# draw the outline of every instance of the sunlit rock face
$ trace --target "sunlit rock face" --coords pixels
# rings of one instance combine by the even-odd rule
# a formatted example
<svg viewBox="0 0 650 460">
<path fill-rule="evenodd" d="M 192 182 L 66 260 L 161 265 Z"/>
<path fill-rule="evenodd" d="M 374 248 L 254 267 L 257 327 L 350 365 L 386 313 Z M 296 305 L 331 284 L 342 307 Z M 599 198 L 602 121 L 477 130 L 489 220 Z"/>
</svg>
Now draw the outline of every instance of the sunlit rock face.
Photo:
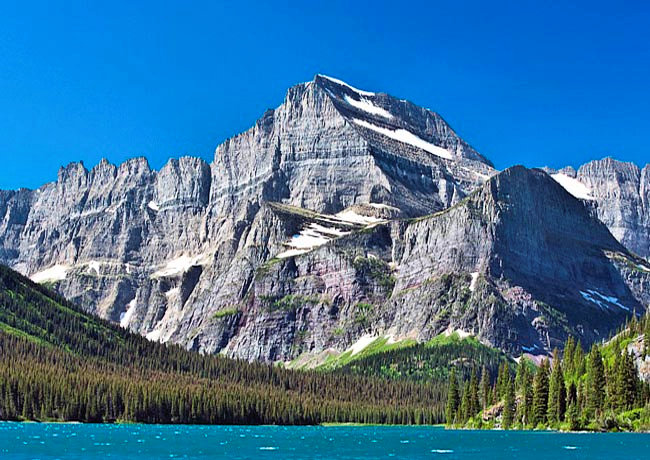
<svg viewBox="0 0 650 460">
<path fill-rule="evenodd" d="M 189 157 L 171 160 L 156 172 L 140 157 L 116 166 L 104 160 L 90 170 L 78 162 L 60 169 L 57 181 L 33 190 L 0 192 L 0 261 L 52 287 L 89 310 L 155 340 L 175 342 L 196 350 L 264 361 L 291 360 L 302 354 L 346 349 L 376 335 L 423 340 L 450 328 L 465 330 L 490 343 L 516 353 L 526 349 L 547 350 L 570 329 L 593 341 L 621 322 L 627 313 L 615 304 L 642 309 L 647 287 L 645 267 L 616 242 L 594 216 L 600 217 L 620 242 L 647 258 L 648 169 L 611 174 L 606 167 L 562 172 L 587 197 L 574 198 L 542 171 L 510 170 L 498 176 L 491 163 L 458 136 L 438 114 L 386 94 L 358 90 L 338 80 L 319 75 L 312 81 L 291 87 L 280 107 L 266 112 L 251 129 L 218 145 L 212 163 Z M 588 234 L 597 233 L 587 251 L 610 254 L 596 262 L 569 238 L 555 248 L 576 252 L 574 265 L 555 260 L 552 246 L 538 227 L 541 218 L 571 227 L 579 220 Z M 573 322 L 573 312 L 597 306 L 594 324 Z M 540 301 L 559 311 L 568 330 L 552 322 Z M 540 192 L 555 198 L 548 202 L 526 195 L 537 179 Z M 593 265 L 604 286 L 585 276 L 580 264 Z M 564 290 L 575 280 L 583 282 L 577 292 Z M 531 280 L 546 276 L 538 290 Z M 535 243 L 525 244 L 528 234 L 536 235 Z M 572 302 L 554 304 L 563 295 Z M 631 263 L 637 270 L 620 272 Z M 549 289 L 560 297 L 541 295 Z M 610 324 L 600 316 L 611 315 Z"/>
</svg>

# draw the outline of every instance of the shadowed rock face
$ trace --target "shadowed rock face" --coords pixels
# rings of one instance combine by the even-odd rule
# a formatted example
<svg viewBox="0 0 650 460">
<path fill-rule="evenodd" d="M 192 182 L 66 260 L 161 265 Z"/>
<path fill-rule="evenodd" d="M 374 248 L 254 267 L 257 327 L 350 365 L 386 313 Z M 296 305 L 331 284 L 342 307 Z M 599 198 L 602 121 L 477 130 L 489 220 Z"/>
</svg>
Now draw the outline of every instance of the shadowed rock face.
<svg viewBox="0 0 650 460">
<path fill-rule="evenodd" d="M 368 93 L 322 75 L 290 89 L 279 108 L 267 111 L 251 129 L 220 144 L 211 165 L 197 158 L 172 159 L 159 171 L 152 171 L 143 157 L 115 166 L 103 161 L 89 171 L 79 162 L 60 169 L 58 180 L 33 191 L 0 192 L 0 261 L 52 286 L 87 309 L 156 340 L 176 342 L 193 349 L 250 359 L 285 360 L 331 348 L 343 350 L 365 334 L 382 334 L 424 340 L 450 327 L 474 332 L 484 340 L 514 352 L 536 345 L 542 352 L 571 331 L 593 341 L 624 320 L 626 310 L 598 296 L 615 297 L 624 307 L 643 309 L 648 284 L 644 265 L 626 252 L 586 208 L 542 172 L 513 168 L 482 184 L 496 173 L 489 162 L 458 136 L 438 114 L 382 93 Z M 289 257 L 286 251 L 306 242 L 318 241 L 311 252 Z"/>
<path fill-rule="evenodd" d="M 605 223 L 615 238 L 637 255 L 650 260 L 650 164 L 641 169 L 633 163 L 620 162 L 610 158 L 589 162 L 579 168 L 577 172 L 572 168 L 566 168 L 560 172 L 575 179 L 586 187 L 589 193 L 591 204 L 600 220 Z"/>
</svg>

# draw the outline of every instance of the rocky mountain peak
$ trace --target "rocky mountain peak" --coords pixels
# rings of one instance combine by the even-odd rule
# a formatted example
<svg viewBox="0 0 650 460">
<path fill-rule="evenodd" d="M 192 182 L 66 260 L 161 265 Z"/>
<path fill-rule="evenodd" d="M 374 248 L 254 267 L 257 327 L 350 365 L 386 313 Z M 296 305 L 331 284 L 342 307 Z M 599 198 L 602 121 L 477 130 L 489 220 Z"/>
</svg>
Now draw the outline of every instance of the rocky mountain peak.
<svg viewBox="0 0 650 460">
<path fill-rule="evenodd" d="M 155 172 L 144 158 L 134 158 L 116 166 L 103 160 L 89 172 L 81 162 L 60 169 L 58 180 L 35 191 L 0 192 L 0 261 L 54 288 L 85 308 L 155 340 L 175 342 L 203 352 L 220 352 L 247 359 L 282 360 L 331 348 L 341 351 L 369 335 L 426 340 L 448 328 L 464 330 L 514 353 L 536 344 L 542 352 L 568 332 L 581 334 L 587 341 L 601 338 L 605 329 L 619 324 L 631 310 L 644 305 L 650 268 L 613 239 L 609 230 L 627 247 L 636 242 L 639 255 L 649 240 L 642 231 L 647 213 L 649 168 L 641 172 L 609 162 L 580 169 L 544 172 L 515 166 L 497 175 L 491 164 L 456 133 L 438 114 L 387 94 L 359 90 L 339 80 L 317 74 L 313 81 L 291 87 L 280 107 L 266 111 L 250 129 L 218 145 L 211 163 L 190 156 L 172 160 Z M 591 322 L 581 319 L 595 308 L 599 309 Z M 593 218 L 596 213 L 610 230 Z"/>
</svg>

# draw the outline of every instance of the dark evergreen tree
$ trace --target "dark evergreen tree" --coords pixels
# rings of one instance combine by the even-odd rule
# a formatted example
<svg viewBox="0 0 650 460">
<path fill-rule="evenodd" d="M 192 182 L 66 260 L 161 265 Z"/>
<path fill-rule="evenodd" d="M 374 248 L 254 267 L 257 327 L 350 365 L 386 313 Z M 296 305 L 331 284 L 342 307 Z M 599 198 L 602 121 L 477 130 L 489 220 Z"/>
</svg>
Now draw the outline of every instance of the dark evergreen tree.
<svg viewBox="0 0 650 460">
<path fill-rule="evenodd" d="M 491 381 L 489 372 L 486 366 L 483 366 L 482 368 L 480 384 L 479 383 L 480 391 L 481 406 L 483 410 L 484 410 L 491 405 Z"/>
<path fill-rule="evenodd" d="M 553 354 L 553 365 L 549 383 L 549 389 L 548 410 L 547 414 L 549 423 L 553 424 L 557 424 L 563 421 L 566 407 L 566 390 L 561 360 L 559 350 L 556 349 Z"/>
<path fill-rule="evenodd" d="M 479 387 L 478 378 L 475 369 L 473 369 L 471 375 L 469 385 L 469 417 L 474 417 L 480 411 L 479 392 Z"/>
<path fill-rule="evenodd" d="M 593 346 L 587 358 L 586 394 L 586 412 L 589 417 L 600 414 L 604 408 L 606 383 L 604 365 L 600 351 L 597 346 Z"/>
<path fill-rule="evenodd" d="M 545 358 L 534 377 L 533 396 L 532 421 L 534 425 L 545 424 L 547 419 L 549 387 L 549 364 L 548 359 Z"/>
<path fill-rule="evenodd" d="M 503 412 L 502 419 L 503 429 L 511 429 L 514 419 L 516 407 L 515 392 L 514 383 L 510 377 L 506 380 L 505 388 L 506 386 L 505 392 Z"/>
<path fill-rule="evenodd" d="M 446 423 L 450 425 L 455 423 L 455 419 L 459 409 L 460 403 L 460 399 L 458 382 L 456 376 L 456 372 L 454 367 L 452 367 L 449 376 L 449 381 L 447 395 L 447 400 L 445 414 Z"/>
</svg>

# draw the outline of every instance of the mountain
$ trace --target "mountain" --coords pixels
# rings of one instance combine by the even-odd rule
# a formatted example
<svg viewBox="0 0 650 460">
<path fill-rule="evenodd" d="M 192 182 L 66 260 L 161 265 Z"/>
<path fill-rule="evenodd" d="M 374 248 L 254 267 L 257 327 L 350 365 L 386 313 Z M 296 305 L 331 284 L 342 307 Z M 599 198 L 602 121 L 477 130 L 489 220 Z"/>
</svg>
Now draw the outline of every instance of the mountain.
<svg viewBox="0 0 650 460">
<path fill-rule="evenodd" d="M 244 318 L 256 318 L 241 323 L 228 348 L 244 359 L 288 359 L 298 353 L 340 348 L 360 338 L 350 349 L 361 348 L 383 338 L 392 343 L 407 340 L 427 341 L 444 331 L 474 335 L 487 344 L 506 350 L 517 357 L 520 353 L 546 354 L 572 334 L 587 343 L 605 339 L 634 312 L 642 313 L 650 300 L 650 264 L 626 250 L 583 202 L 570 195 L 544 171 L 513 167 L 493 177 L 464 200 L 445 211 L 413 219 L 385 220 L 335 239 L 301 256 L 273 259 L 258 271 L 247 300 L 236 308 Z M 313 216 L 308 226 L 327 225 L 324 215 Z"/>
<path fill-rule="evenodd" d="M 592 205 L 599 219 L 607 225 L 613 235 L 626 247 L 646 260 L 650 260 L 650 163 L 642 169 L 634 164 L 617 161 L 611 158 L 601 160 L 593 161 L 581 166 L 577 171 L 569 166 L 559 171 L 547 170 L 553 176 L 578 198 L 584 199 Z"/>
<path fill-rule="evenodd" d="M 387 381 L 373 377 L 290 371 L 258 363 L 247 363 L 216 356 L 204 356 L 173 346 L 151 342 L 116 325 L 88 314 L 66 300 L 5 267 L 0 266 L 0 420 L 26 420 L 55 421 L 233 424 L 313 424 L 325 422 L 356 422 L 401 424 L 436 423 L 442 420 L 444 383 Z"/>
<path fill-rule="evenodd" d="M 498 174 L 490 162 L 459 137 L 438 114 L 387 94 L 358 90 L 338 80 L 318 75 L 313 81 L 293 86 L 278 109 L 268 110 L 251 129 L 220 144 L 210 164 L 195 158 L 172 159 L 159 171 L 152 171 L 143 157 L 115 166 L 104 160 L 89 171 L 79 162 L 60 169 L 57 181 L 35 190 L 0 192 L 0 261 L 51 287 L 85 309 L 157 341 L 178 343 L 189 349 L 252 360 L 319 363 L 347 352 L 355 354 L 377 340 L 396 342 L 429 340 L 442 332 L 459 329 L 512 353 L 546 353 L 569 333 L 577 333 L 587 343 L 601 338 L 648 302 L 648 265 L 613 238 L 598 216 L 625 245 L 628 241 L 614 229 L 618 221 L 631 225 L 630 215 L 603 210 L 611 204 L 628 210 L 628 198 L 616 193 L 596 211 L 591 200 L 577 200 L 542 171 L 513 168 Z M 637 233 L 641 247 L 646 235 Z"/>
</svg>

